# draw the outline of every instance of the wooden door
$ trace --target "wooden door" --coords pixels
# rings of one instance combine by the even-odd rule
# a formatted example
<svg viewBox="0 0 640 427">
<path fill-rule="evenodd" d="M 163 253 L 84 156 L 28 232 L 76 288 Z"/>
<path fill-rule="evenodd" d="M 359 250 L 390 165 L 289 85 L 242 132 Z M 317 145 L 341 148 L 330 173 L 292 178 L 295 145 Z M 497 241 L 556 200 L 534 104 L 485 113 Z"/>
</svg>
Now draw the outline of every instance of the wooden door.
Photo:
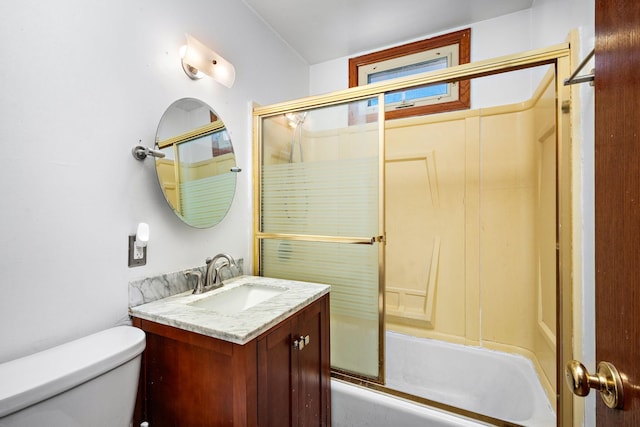
<svg viewBox="0 0 640 427">
<path fill-rule="evenodd" d="M 596 0 L 595 23 L 596 34 L 595 89 L 595 246 L 596 278 L 596 360 L 612 362 L 623 376 L 625 400 L 623 410 L 608 409 L 598 397 L 596 410 L 598 426 L 640 426 L 640 145 L 640 2 L 636 0 Z"/>
</svg>

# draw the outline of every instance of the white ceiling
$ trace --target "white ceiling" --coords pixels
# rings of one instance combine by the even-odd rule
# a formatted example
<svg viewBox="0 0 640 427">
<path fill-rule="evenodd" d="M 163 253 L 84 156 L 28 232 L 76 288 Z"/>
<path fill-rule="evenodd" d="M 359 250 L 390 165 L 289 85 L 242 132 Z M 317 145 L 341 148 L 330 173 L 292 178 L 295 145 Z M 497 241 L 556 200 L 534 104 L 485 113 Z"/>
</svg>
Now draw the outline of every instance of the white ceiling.
<svg viewBox="0 0 640 427">
<path fill-rule="evenodd" d="M 499 16 L 530 8 L 534 0 L 242 0 L 311 65 L 333 59 L 392 45 Z"/>
</svg>

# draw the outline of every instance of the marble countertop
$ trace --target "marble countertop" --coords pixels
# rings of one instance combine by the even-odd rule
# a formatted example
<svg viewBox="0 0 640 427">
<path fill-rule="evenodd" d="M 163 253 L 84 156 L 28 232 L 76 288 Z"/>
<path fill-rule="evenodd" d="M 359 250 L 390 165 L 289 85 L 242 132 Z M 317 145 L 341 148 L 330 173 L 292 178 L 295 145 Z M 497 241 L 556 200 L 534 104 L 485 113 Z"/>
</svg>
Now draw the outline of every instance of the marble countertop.
<svg viewBox="0 0 640 427">
<path fill-rule="evenodd" d="M 182 329 L 239 344 L 245 344 L 288 317 L 329 292 L 330 285 L 253 276 L 240 276 L 225 282 L 224 286 L 195 296 L 189 291 L 130 308 L 129 312 L 131 316 Z M 286 289 L 281 293 L 245 310 L 235 313 L 226 314 L 190 305 L 198 301 L 245 284 L 254 284 Z"/>
</svg>

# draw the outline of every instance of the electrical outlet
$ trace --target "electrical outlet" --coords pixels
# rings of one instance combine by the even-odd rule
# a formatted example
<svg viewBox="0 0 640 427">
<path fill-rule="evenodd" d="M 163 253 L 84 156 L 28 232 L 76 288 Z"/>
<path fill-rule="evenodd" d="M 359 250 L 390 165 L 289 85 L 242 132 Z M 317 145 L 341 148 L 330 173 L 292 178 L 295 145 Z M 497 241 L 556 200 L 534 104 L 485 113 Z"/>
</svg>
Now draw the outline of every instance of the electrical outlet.
<svg viewBox="0 0 640 427">
<path fill-rule="evenodd" d="M 134 267 L 146 265 L 147 253 L 147 247 L 143 247 L 141 248 L 136 246 L 135 243 L 136 236 L 132 234 L 129 238 L 129 256 L 128 267 Z"/>
<path fill-rule="evenodd" d="M 137 261 L 140 260 L 144 259 L 145 255 L 144 251 L 145 247 L 140 247 L 134 244 L 134 250 L 133 259 Z"/>
</svg>

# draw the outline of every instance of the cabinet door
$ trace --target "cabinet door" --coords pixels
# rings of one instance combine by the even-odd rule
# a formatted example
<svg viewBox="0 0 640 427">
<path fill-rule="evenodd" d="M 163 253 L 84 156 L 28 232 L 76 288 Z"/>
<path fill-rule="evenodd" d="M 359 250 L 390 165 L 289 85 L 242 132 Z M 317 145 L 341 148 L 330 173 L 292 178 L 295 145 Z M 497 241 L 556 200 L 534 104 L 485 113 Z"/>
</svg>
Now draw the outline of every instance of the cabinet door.
<svg viewBox="0 0 640 427">
<path fill-rule="evenodd" d="M 298 385 L 297 422 L 294 418 L 296 426 L 328 426 L 329 405 L 329 381 L 330 371 L 328 334 L 327 311 L 325 306 L 327 299 L 323 298 L 300 313 L 294 326 L 294 336 L 299 344 L 293 350 L 297 357 Z"/>
<path fill-rule="evenodd" d="M 329 405 L 330 355 L 328 329 L 328 297 L 323 297 L 277 327 L 258 340 L 258 411 L 259 425 L 276 427 L 291 426 L 328 426 L 330 414 Z"/>
<path fill-rule="evenodd" d="M 219 343 L 207 337 L 192 336 L 185 333 L 176 334 L 176 339 L 147 332 L 146 361 L 145 367 L 147 416 L 146 420 L 153 427 L 172 426 L 196 426 L 200 425 L 221 426 L 234 426 L 234 405 L 234 396 L 232 392 L 234 385 L 232 344 L 224 343 L 218 348 L 214 345 Z M 182 340 L 182 336 L 195 338 L 188 342 Z"/>
<path fill-rule="evenodd" d="M 146 332 L 146 344 L 141 371 L 141 379 L 134 425 L 147 421 L 154 427 L 230 426 L 237 427 L 256 426 L 257 400 L 256 378 L 257 352 L 255 339 L 244 345 L 236 344 L 153 322 L 134 318 L 133 324 Z"/>
<path fill-rule="evenodd" d="M 294 425 L 292 418 L 293 413 L 292 408 L 298 404 L 293 402 L 294 396 L 297 396 L 297 370 L 293 369 L 294 364 L 292 346 L 293 341 L 292 328 L 292 318 L 285 321 L 258 341 L 257 349 L 258 357 L 258 420 L 260 426 L 284 427 Z"/>
</svg>

